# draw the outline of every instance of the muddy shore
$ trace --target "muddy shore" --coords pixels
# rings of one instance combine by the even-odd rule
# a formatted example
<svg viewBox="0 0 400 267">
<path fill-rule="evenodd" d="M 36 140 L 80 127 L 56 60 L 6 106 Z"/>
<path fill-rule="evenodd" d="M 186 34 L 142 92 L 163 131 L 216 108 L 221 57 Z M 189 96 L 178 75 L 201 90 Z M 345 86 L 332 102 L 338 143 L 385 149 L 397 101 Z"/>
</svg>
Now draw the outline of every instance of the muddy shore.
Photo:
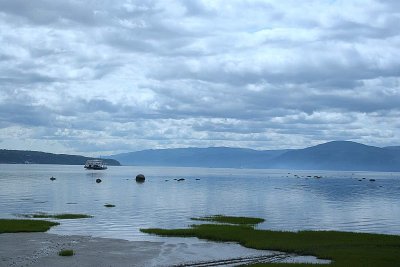
<svg viewBox="0 0 400 267">
<path fill-rule="evenodd" d="M 100 238 L 85 236 L 68 236 L 43 233 L 13 233 L 11 234 L 0 234 L 0 267 L 11 267 L 30 266 L 75 267 L 97 266 L 101 267 L 152 266 L 171 266 L 183 264 L 182 266 L 212 266 L 207 264 L 207 261 L 214 266 L 219 262 L 224 266 L 232 266 L 239 263 L 250 262 L 257 259 L 265 261 L 284 262 L 316 262 L 315 257 L 309 257 L 290 255 L 272 251 L 263 251 L 244 248 L 237 244 L 227 243 L 218 243 L 199 240 L 194 242 L 172 242 L 129 241 L 120 239 Z M 68 257 L 58 256 L 58 252 L 63 249 L 74 249 L 75 255 Z"/>
</svg>

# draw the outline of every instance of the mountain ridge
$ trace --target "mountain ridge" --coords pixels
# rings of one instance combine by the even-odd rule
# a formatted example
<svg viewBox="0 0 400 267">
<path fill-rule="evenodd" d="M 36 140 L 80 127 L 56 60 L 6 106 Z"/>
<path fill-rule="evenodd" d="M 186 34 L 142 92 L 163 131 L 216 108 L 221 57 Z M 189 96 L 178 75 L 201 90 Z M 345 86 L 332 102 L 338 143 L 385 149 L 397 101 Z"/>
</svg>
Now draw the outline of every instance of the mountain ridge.
<svg viewBox="0 0 400 267">
<path fill-rule="evenodd" d="M 350 141 L 331 141 L 321 144 L 301 149 L 265 150 L 257 150 L 246 148 L 218 147 L 200 148 L 193 148 L 153 149 L 118 154 L 109 156 L 118 160 L 124 165 L 164 166 L 209 167 L 250 168 L 303 169 L 333 170 L 400 171 L 400 149 L 397 147 L 385 147 L 381 148 Z"/>
<path fill-rule="evenodd" d="M 103 160 L 109 165 L 158 166 L 191 167 L 234 168 L 296 169 L 310 170 L 369 171 L 400 171 L 400 146 L 378 147 L 350 141 L 333 141 L 300 149 L 264 150 L 257 150 L 249 148 L 217 147 L 199 148 L 199 147 L 163 149 L 151 149 L 117 154 L 104 157 Z M 12 150 L 0 149 L 0 163 L 16 163 L 21 164 L 25 163 L 48 164 L 83 165 L 86 160 L 94 158 L 75 155 L 47 153 L 38 151 Z"/>
<path fill-rule="evenodd" d="M 97 159 L 97 158 L 81 156 L 80 155 L 58 154 L 43 152 L 39 151 L 19 150 L 12 150 L 0 149 L 0 164 L 51 164 L 74 165 L 84 165 L 87 160 L 93 159 Z M 118 166 L 121 164 L 116 160 L 108 158 L 106 159 L 102 159 L 107 165 L 114 166 Z"/>
</svg>

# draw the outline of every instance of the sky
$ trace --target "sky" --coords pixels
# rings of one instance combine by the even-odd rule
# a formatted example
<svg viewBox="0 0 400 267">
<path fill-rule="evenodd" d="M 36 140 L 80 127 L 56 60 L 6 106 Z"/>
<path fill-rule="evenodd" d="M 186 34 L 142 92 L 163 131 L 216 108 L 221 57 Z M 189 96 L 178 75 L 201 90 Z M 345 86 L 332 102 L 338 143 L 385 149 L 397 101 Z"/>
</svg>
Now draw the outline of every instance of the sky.
<svg viewBox="0 0 400 267">
<path fill-rule="evenodd" d="M 119 0 L 88 1 L 72 0 L 0 0 L 0 148 L 28 150 L 96 156 L 148 149 L 186 147 L 226 146 L 259 149 L 303 148 L 333 140 L 348 140 L 376 146 L 400 145 L 400 0 L 386 0 L 301 1 L 293 0 L 268 1 L 232 0 L 226 1 L 186 0 Z"/>
</svg>

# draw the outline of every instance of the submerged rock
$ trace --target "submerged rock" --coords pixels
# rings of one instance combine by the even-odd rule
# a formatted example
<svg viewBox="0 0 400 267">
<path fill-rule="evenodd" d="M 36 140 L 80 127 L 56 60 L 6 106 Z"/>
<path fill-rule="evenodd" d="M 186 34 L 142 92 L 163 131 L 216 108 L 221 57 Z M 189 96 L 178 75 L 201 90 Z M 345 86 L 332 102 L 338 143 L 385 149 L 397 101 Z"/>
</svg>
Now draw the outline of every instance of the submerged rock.
<svg viewBox="0 0 400 267">
<path fill-rule="evenodd" d="M 145 176 L 142 174 L 138 174 L 136 177 L 136 182 L 141 183 L 143 183 L 145 180 Z"/>
</svg>

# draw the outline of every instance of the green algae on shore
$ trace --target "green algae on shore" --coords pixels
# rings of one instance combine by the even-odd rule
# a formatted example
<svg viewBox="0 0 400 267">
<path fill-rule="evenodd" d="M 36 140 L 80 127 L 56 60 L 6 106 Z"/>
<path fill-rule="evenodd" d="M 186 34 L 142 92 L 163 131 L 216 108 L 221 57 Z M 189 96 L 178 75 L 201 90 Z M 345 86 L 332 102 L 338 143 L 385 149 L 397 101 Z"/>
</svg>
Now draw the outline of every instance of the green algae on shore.
<svg viewBox="0 0 400 267">
<path fill-rule="evenodd" d="M 48 231 L 52 226 L 60 225 L 59 224 L 58 222 L 53 222 L 41 220 L 30 220 L 10 219 L 0 219 L 0 234 L 3 233 L 8 233 L 29 232 L 44 232 Z"/>
<path fill-rule="evenodd" d="M 200 221 L 206 221 L 213 222 L 230 224 L 243 225 L 255 225 L 264 222 L 265 220 L 261 218 L 245 217 L 228 216 L 220 215 L 211 215 L 213 216 L 208 216 L 193 218 L 191 218 L 191 220 Z"/>
<path fill-rule="evenodd" d="M 246 247 L 263 250 L 272 250 L 298 254 L 301 255 L 311 255 L 321 259 L 328 259 L 332 261 L 328 266 L 396 266 L 400 261 L 400 236 L 379 234 L 330 231 L 310 231 L 288 232 L 281 231 L 259 230 L 249 225 L 215 224 L 201 224 L 182 229 L 161 229 L 157 228 L 145 229 L 141 229 L 142 232 L 164 236 L 185 237 L 195 237 L 212 241 L 227 242 L 236 242 Z M 251 266 L 315 266 L 314 264 L 278 263 L 262 263 Z"/>
<path fill-rule="evenodd" d="M 74 255 L 74 251 L 70 249 L 66 250 L 63 250 L 59 251 L 58 255 L 61 256 L 72 256 Z"/>
<path fill-rule="evenodd" d="M 31 218 L 42 218 L 61 219 L 78 219 L 87 218 L 91 218 L 94 216 L 83 214 L 68 214 L 70 213 L 56 214 L 38 213 L 34 214 L 26 214 L 22 215 L 22 217 Z"/>
</svg>

